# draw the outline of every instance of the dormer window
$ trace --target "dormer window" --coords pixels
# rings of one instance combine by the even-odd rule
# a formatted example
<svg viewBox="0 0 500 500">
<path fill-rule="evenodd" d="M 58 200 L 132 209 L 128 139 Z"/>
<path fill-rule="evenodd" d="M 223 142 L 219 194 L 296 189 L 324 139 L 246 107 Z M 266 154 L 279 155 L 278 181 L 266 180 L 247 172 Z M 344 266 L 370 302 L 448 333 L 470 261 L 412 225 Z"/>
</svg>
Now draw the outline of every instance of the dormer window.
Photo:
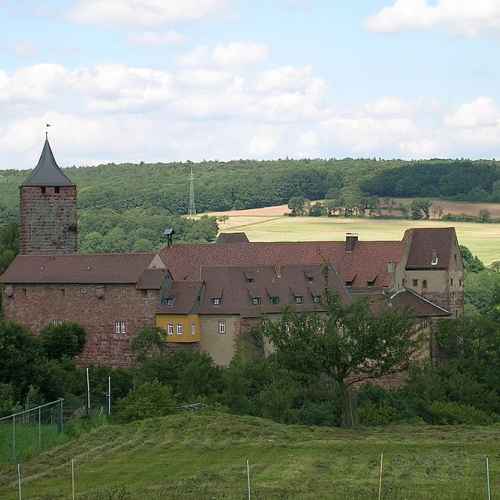
<svg viewBox="0 0 500 500">
<path fill-rule="evenodd" d="M 280 302 L 280 298 L 277 296 L 271 296 L 270 299 L 270 303 L 274 305 L 278 305 Z"/>
<path fill-rule="evenodd" d="M 439 258 L 436 251 L 434 250 L 433 249 L 432 256 L 431 266 L 437 266 L 439 262 Z"/>
<path fill-rule="evenodd" d="M 244 276 L 247 283 L 253 283 L 255 282 L 255 278 L 254 273 L 248 272 L 244 272 Z"/>
<path fill-rule="evenodd" d="M 322 303 L 321 302 L 321 296 L 319 295 L 314 295 L 312 301 L 313 299 L 313 303 L 318 304 Z"/>
<path fill-rule="evenodd" d="M 302 296 L 295 296 L 295 303 L 298 304 L 303 304 L 304 302 L 304 297 Z"/>
<path fill-rule="evenodd" d="M 261 297 L 252 297 L 252 305 L 260 305 L 261 303 Z"/>
<path fill-rule="evenodd" d="M 161 301 L 163 305 L 169 306 L 171 307 L 173 306 L 175 302 L 175 298 L 173 297 L 163 297 Z"/>
<path fill-rule="evenodd" d="M 212 303 L 214 306 L 218 306 L 222 304 L 222 298 L 218 297 L 215 297 L 211 299 Z"/>
</svg>

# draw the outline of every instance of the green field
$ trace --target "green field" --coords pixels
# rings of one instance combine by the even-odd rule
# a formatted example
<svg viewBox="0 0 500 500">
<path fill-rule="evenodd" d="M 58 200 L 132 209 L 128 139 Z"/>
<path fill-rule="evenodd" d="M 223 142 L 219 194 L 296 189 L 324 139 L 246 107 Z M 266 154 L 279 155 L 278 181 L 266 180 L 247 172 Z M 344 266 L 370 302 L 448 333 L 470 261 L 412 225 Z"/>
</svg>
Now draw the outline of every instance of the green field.
<svg viewBox="0 0 500 500">
<path fill-rule="evenodd" d="M 220 224 L 222 232 L 245 231 L 251 241 L 307 241 L 342 240 L 347 232 L 354 232 L 358 234 L 361 240 L 400 240 L 405 230 L 414 227 L 448 227 L 452 226 L 456 228 L 460 243 L 467 246 L 487 264 L 500 259 L 500 224 L 486 224 L 430 221 L 388 220 L 380 220 L 361 218 L 298 217 L 274 216 L 252 216 L 230 216 L 228 221 Z"/>
<path fill-rule="evenodd" d="M 199 415 L 183 414 L 121 426 L 105 426 L 23 464 L 23 499 L 47 499 L 71 498 L 71 459 L 76 460 L 76 498 L 89 500 L 164 499 L 247 499 L 246 459 L 250 462 L 252 499 L 377 499 L 380 456 L 384 452 L 384 469 L 382 495 L 385 500 L 408 499 L 480 500 L 485 498 L 485 455 L 490 460 L 493 495 L 500 493 L 500 427 L 442 427 L 416 426 L 345 430 L 341 429 L 288 426 L 257 418 L 208 413 Z M 17 499 L 16 468 L 10 465 L 0 467 L 0 499 Z"/>
</svg>

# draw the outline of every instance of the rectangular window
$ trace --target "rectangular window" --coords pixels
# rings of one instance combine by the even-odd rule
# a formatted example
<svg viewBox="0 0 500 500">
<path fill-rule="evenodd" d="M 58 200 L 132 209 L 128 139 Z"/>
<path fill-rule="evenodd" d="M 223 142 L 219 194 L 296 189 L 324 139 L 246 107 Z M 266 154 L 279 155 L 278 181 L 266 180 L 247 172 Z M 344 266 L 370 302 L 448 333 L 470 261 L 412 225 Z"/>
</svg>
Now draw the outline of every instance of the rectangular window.
<svg viewBox="0 0 500 500">
<path fill-rule="evenodd" d="M 303 304 L 304 300 L 303 296 L 295 296 L 295 303 L 298 304 Z"/>
<path fill-rule="evenodd" d="M 54 319 L 50 321 L 49 326 L 53 327 L 56 326 L 61 326 L 63 323 L 63 321 L 61 320 Z"/>
<path fill-rule="evenodd" d="M 280 298 L 277 296 L 271 296 L 270 299 L 270 303 L 274 305 L 276 305 L 280 303 Z"/>
<path fill-rule="evenodd" d="M 259 297 L 253 297 L 252 300 L 252 304 L 255 305 L 260 305 L 261 303 L 261 298 Z"/>
<path fill-rule="evenodd" d="M 60 189 L 59 187 L 55 187 L 54 192 L 55 190 L 55 194 L 59 194 L 60 193 Z"/>
<path fill-rule="evenodd" d="M 422 284 L 423 288 L 427 288 L 427 280 L 423 280 Z"/>
<path fill-rule="evenodd" d="M 452 277 L 450 280 L 451 287 L 452 286 L 454 285 L 454 281 Z"/>
<path fill-rule="evenodd" d="M 218 333 L 221 335 L 225 335 L 226 333 L 226 324 L 225 320 L 219 320 L 218 325 Z"/>
<path fill-rule="evenodd" d="M 174 305 L 174 298 L 172 297 L 163 297 L 161 300 L 161 301 L 163 305 L 172 306 Z"/>
<path fill-rule="evenodd" d="M 174 324 L 172 323 L 168 323 L 167 328 L 167 335 L 171 336 L 174 335 Z"/>
<path fill-rule="evenodd" d="M 418 286 L 418 279 L 413 279 L 412 284 L 413 282 L 413 286 Z"/>
<path fill-rule="evenodd" d="M 114 329 L 114 333 L 118 335 L 123 335 L 127 333 L 126 322 L 127 321 L 121 320 L 117 320 L 119 321 L 115 321 Z"/>
<path fill-rule="evenodd" d="M 313 303 L 318 304 L 322 303 L 321 302 L 321 296 L 317 295 L 313 296 Z"/>
<path fill-rule="evenodd" d="M 177 324 L 177 335 L 182 335 L 183 333 L 183 325 L 181 324 Z"/>
<path fill-rule="evenodd" d="M 194 336 L 196 335 L 196 325 L 197 324 L 193 323 L 191 325 L 191 335 Z"/>
<path fill-rule="evenodd" d="M 210 299 L 212 300 L 212 304 L 216 306 L 220 305 L 222 303 L 222 299 L 218 297 L 217 297 Z"/>
</svg>

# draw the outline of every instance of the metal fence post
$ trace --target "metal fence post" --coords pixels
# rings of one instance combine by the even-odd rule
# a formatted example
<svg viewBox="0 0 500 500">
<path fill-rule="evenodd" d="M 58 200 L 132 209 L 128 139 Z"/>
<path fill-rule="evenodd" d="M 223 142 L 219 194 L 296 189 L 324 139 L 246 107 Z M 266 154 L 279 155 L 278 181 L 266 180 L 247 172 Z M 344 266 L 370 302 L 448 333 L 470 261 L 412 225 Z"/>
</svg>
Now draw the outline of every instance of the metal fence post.
<svg viewBox="0 0 500 500">
<path fill-rule="evenodd" d="M 383 468 L 383 452 L 381 453 L 380 464 L 379 483 L 379 489 L 378 496 L 378 500 L 381 500 L 382 496 L 382 486 Z"/>
<path fill-rule="evenodd" d="M 20 465 L 18 462 L 17 467 L 18 485 L 18 496 L 19 500 L 22 500 L 22 495 L 21 476 Z"/>
<path fill-rule="evenodd" d="M 490 476 L 489 463 L 489 459 L 490 458 L 486 457 L 486 469 L 487 489 L 487 496 L 488 500 L 491 500 L 491 493 Z"/>
<path fill-rule="evenodd" d="M 248 496 L 248 500 L 251 500 L 251 491 L 250 474 L 250 470 L 249 461 L 247 458 L 247 482 Z"/>
<path fill-rule="evenodd" d="M 16 453 L 16 419 L 14 415 L 12 422 L 12 446 L 13 460 L 15 463 L 17 454 Z"/>
</svg>

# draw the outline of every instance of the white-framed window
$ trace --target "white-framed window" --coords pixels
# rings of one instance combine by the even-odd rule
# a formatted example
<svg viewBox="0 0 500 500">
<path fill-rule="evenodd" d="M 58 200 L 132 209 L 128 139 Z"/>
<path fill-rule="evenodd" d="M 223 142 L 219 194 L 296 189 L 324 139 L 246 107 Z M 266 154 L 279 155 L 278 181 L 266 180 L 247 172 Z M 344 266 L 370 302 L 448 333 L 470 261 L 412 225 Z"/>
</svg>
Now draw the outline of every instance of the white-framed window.
<svg viewBox="0 0 500 500">
<path fill-rule="evenodd" d="M 303 296 L 295 296 L 295 303 L 297 304 L 301 304 L 305 301 L 304 300 Z"/>
<path fill-rule="evenodd" d="M 49 322 L 49 326 L 53 327 L 57 326 L 61 326 L 63 323 L 63 321 L 62 320 L 54 319 Z"/>
<path fill-rule="evenodd" d="M 196 335 L 196 325 L 197 324 L 193 323 L 191 325 L 191 335 L 194 336 Z"/>
<path fill-rule="evenodd" d="M 216 306 L 221 305 L 222 301 L 223 300 L 219 297 L 215 297 L 210 300 L 212 300 L 212 304 Z"/>
<path fill-rule="evenodd" d="M 182 335 L 183 333 L 183 325 L 181 324 L 177 324 L 177 335 Z"/>
<path fill-rule="evenodd" d="M 123 335 L 127 333 L 127 322 L 123 320 L 116 320 L 114 326 L 114 333 L 117 335 Z"/>
<path fill-rule="evenodd" d="M 168 323 L 167 328 L 167 335 L 170 336 L 174 335 L 174 324 L 172 323 Z"/>
<path fill-rule="evenodd" d="M 225 335 L 226 333 L 226 321 L 224 320 L 219 320 L 218 323 L 218 333 L 221 335 Z"/>
</svg>

